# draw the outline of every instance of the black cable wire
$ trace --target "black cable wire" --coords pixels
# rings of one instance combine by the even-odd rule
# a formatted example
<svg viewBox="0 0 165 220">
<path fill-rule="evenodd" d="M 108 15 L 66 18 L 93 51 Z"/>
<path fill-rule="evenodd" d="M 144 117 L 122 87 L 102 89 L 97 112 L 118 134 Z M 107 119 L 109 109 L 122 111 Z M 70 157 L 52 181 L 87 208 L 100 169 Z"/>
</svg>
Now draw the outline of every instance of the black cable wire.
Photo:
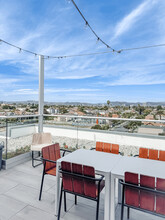
<svg viewBox="0 0 165 220">
<path fill-rule="evenodd" d="M 15 48 L 19 49 L 19 52 L 23 51 L 34 55 L 37 56 L 37 55 L 41 55 L 42 54 L 38 54 L 34 52 L 27 50 L 17 46 L 10 43 L 1 39 L 0 38 L 0 42 L 2 42 L 6 44 Z"/>
<path fill-rule="evenodd" d="M 165 44 L 160 44 L 156 45 L 144 46 L 132 48 L 128 48 L 122 49 L 117 52 L 119 52 L 122 51 L 120 52 L 125 51 L 136 50 L 143 49 L 147 49 L 156 47 L 160 47 L 165 46 Z"/>
<path fill-rule="evenodd" d="M 68 55 L 60 56 L 50 56 L 37 53 L 34 52 L 26 49 L 24 49 L 20 47 L 10 43 L 4 40 L 0 39 L 0 43 L 2 42 L 6 44 L 19 50 L 19 52 L 25 51 L 23 52 L 29 53 L 35 55 L 35 57 L 40 55 L 44 57 L 44 59 L 58 59 L 67 58 L 76 57 L 87 56 L 103 54 L 111 53 L 115 52 L 120 53 L 126 51 L 136 50 L 145 49 L 160 47 L 164 47 L 165 45 L 165 44 L 161 44 L 155 45 L 144 46 L 132 48 L 126 48 L 114 51 L 110 50 L 112 51 L 95 52 L 91 53 L 79 54 Z"/>
<path fill-rule="evenodd" d="M 95 36 L 96 36 L 97 40 L 101 42 L 108 48 L 112 49 L 113 52 L 117 51 L 114 49 L 101 39 L 93 29 L 82 13 L 74 1 L 75 0 L 71 0 L 71 1 L 81 16 L 85 22 L 85 25 L 87 25 Z"/>
</svg>

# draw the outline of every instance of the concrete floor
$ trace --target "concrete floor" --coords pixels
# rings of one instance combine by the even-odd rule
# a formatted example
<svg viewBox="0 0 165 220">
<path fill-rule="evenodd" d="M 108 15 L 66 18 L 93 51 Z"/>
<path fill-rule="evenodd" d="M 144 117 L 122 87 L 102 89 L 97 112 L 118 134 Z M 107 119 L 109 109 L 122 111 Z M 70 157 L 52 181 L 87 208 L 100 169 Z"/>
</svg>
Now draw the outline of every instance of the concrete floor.
<svg viewBox="0 0 165 220">
<path fill-rule="evenodd" d="M 1 170 L 0 173 L 0 220 L 8 220 L 6 219 L 15 220 L 54 220 L 57 218 L 54 216 L 55 202 L 55 177 L 48 175 L 45 178 L 43 190 L 42 200 L 40 202 L 38 199 L 41 179 L 42 171 L 42 165 L 33 169 L 30 161 L 23 164 L 8 170 Z M 61 208 L 61 219 L 68 220 L 90 220 L 95 219 L 96 203 L 93 201 L 87 200 L 83 198 L 78 198 L 78 204 L 76 207 L 74 204 L 74 197 L 71 195 L 67 195 L 67 208 L 68 212 L 66 214 Z M 131 210 L 130 215 L 130 220 L 162 220 L 162 218 L 156 217 L 152 215 L 147 214 L 133 210 Z M 104 190 L 101 196 L 99 218 L 100 220 L 104 220 Z M 116 209 L 116 220 L 120 220 L 120 205 L 118 205 Z M 127 219 L 126 216 L 126 210 L 125 213 L 125 220 Z"/>
</svg>

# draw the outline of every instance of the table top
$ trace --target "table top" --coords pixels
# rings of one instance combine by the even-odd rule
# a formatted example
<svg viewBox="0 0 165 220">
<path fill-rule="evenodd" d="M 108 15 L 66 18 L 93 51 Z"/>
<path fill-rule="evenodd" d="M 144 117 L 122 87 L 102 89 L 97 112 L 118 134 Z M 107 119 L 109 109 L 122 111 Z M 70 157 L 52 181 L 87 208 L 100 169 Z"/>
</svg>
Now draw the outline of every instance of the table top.
<svg viewBox="0 0 165 220">
<path fill-rule="evenodd" d="M 119 163 L 112 169 L 111 173 L 115 175 L 117 175 L 121 177 L 124 177 L 124 173 L 127 171 L 145 175 L 152 176 L 160 178 L 165 178 L 165 163 L 164 161 L 160 161 L 148 159 L 139 158 L 137 157 L 133 157 L 123 156 Z"/>
<path fill-rule="evenodd" d="M 78 149 L 72 153 L 69 154 L 59 159 L 58 162 L 66 161 L 67 162 L 76 163 L 94 167 L 96 171 L 108 173 L 111 172 L 111 171 L 116 164 L 118 164 L 122 157 L 121 155 L 111 154 L 112 153 L 101 152 L 93 150 Z"/>
</svg>

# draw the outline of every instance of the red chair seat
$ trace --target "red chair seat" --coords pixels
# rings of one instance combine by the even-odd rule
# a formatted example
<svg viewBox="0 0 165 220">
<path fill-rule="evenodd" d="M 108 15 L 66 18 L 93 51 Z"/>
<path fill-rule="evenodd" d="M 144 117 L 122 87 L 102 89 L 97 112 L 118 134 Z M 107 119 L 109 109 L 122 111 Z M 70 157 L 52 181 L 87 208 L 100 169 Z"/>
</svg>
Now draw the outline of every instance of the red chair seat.
<svg viewBox="0 0 165 220">
<path fill-rule="evenodd" d="M 47 171 L 46 170 L 46 174 L 47 174 L 51 175 L 56 176 L 56 167 L 55 167 L 51 169 Z"/>
</svg>

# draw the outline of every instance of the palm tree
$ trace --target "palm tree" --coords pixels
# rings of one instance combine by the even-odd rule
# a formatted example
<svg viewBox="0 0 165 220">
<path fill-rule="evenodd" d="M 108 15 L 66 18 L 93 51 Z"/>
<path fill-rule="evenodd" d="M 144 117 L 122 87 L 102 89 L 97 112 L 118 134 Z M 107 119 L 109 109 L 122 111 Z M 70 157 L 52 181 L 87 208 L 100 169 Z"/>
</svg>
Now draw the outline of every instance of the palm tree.
<svg viewBox="0 0 165 220">
<path fill-rule="evenodd" d="M 109 106 L 110 105 L 110 101 L 108 99 L 107 101 L 107 105 Z"/>
<path fill-rule="evenodd" d="M 163 115 L 164 111 L 163 110 L 159 110 L 158 112 L 157 110 L 157 115 L 159 115 L 161 121 L 161 116 Z"/>
</svg>

